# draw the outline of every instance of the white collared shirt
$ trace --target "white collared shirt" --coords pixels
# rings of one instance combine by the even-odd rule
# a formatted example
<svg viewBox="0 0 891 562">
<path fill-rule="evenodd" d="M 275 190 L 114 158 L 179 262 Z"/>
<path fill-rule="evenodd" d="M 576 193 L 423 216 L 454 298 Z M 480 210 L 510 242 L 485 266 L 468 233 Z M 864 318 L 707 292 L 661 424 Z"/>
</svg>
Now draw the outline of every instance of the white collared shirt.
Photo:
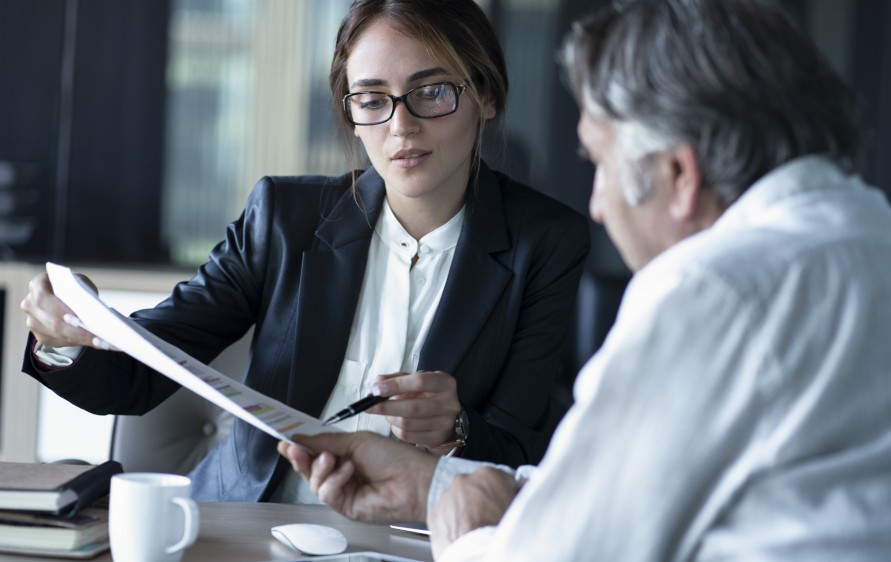
<svg viewBox="0 0 891 562">
<path fill-rule="evenodd" d="M 891 209 L 884 195 L 820 157 L 808 157 L 791 162 L 760 179 L 709 228 L 671 247 L 638 272 L 627 289 L 615 324 L 602 347 L 580 372 L 574 388 L 575 403 L 556 431 L 543 461 L 531 475 L 497 527 L 483 527 L 462 536 L 442 553 L 442 561 L 575 560 L 638 562 L 742 560 L 775 561 L 887 561 L 891 555 L 891 280 Z M 433 505 L 456 473 L 474 470 L 470 461 L 444 458 L 439 461 L 427 505 Z"/>
<path fill-rule="evenodd" d="M 421 350 L 438 306 L 447 280 L 465 215 L 463 208 L 445 224 L 418 240 L 414 239 L 400 223 L 385 200 L 371 240 L 363 283 L 344 360 L 334 389 L 320 417 L 326 419 L 353 402 L 367 395 L 377 375 L 416 371 Z M 273 495 L 272 502 L 318 503 L 317 499 L 298 475 L 290 471 Z M 388 435 L 391 428 L 384 416 L 363 413 L 338 423 L 337 427 L 347 431 L 366 430 Z M 412 260 L 416 255 L 418 260 L 412 267 Z"/>
</svg>

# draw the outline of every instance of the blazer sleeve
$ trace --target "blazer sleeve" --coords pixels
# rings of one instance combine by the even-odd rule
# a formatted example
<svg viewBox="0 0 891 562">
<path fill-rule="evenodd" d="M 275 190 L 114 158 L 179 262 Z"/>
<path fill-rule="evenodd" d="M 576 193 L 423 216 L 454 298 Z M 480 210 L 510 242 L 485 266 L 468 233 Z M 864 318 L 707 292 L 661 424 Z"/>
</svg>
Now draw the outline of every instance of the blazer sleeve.
<svg viewBox="0 0 891 562">
<path fill-rule="evenodd" d="M 275 281 L 268 278 L 269 263 L 281 264 L 278 254 L 284 254 L 275 231 L 282 225 L 274 225 L 277 197 L 275 181 L 264 177 L 252 191 L 241 216 L 227 227 L 225 238 L 211 252 L 207 261 L 188 282 L 178 284 L 167 299 L 155 307 L 133 313 L 132 318 L 145 328 L 203 362 L 209 362 L 230 344 L 238 340 L 255 322 L 263 310 L 265 286 Z M 123 353 L 101 351 L 89 348 L 69 367 L 47 372 L 34 362 L 31 352 L 34 341 L 31 334 L 25 354 L 23 371 L 78 407 L 96 414 L 142 414 L 156 406 L 179 388 L 178 384 Z M 303 206 L 317 218 L 307 217 L 305 230 L 311 235 L 318 223 L 318 190 L 307 189 L 307 197 L 316 196 L 316 202 Z M 300 212 L 291 211 L 294 221 L 300 223 Z"/>
</svg>

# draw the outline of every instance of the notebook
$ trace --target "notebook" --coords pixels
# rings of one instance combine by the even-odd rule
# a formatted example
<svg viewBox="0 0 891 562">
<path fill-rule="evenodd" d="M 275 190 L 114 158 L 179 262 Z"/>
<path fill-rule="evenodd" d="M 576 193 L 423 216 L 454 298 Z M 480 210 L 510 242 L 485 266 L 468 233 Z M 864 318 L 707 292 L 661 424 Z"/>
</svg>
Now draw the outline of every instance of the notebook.
<svg viewBox="0 0 891 562">
<path fill-rule="evenodd" d="M 52 513 L 71 513 L 109 493 L 111 476 L 123 471 L 119 462 L 108 461 L 99 465 L 0 462 L 0 510 L 19 510 Z"/>
</svg>

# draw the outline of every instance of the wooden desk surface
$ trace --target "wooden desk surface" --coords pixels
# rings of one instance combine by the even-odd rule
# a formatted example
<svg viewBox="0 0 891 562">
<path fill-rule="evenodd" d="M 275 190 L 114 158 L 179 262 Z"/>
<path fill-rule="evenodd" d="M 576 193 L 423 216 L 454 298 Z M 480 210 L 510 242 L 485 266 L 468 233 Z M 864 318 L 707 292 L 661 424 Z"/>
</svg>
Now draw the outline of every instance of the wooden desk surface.
<svg viewBox="0 0 891 562">
<path fill-rule="evenodd" d="M 182 562 L 230 562 L 289 560 L 301 554 L 282 544 L 271 535 L 270 528 L 277 525 L 292 523 L 314 523 L 328 525 L 342 531 L 349 541 L 347 552 L 376 551 L 429 562 L 433 560 L 428 538 L 420 535 L 394 530 L 385 525 L 374 525 L 350 521 L 326 506 L 318 505 L 297 505 L 262 503 L 200 503 L 199 507 L 200 513 L 200 529 L 197 541 L 184 552 Z M 50 559 L 29 556 L 17 556 L 0 553 L 0 562 L 37 562 Z M 98 562 L 108 562 L 112 560 L 110 553 L 106 553 L 91 560 Z"/>
</svg>

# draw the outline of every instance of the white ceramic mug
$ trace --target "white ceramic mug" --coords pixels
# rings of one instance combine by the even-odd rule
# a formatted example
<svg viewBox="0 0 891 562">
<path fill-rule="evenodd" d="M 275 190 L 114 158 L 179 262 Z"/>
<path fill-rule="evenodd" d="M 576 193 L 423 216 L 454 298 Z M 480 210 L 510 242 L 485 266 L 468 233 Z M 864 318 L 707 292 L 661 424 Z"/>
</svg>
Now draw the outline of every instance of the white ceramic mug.
<svg viewBox="0 0 891 562">
<path fill-rule="evenodd" d="M 198 534 L 199 520 L 197 505 L 190 497 L 190 479 L 184 476 L 156 473 L 124 473 L 113 476 L 111 483 L 109 515 L 109 529 L 112 557 L 115 562 L 180 562 L 183 550 L 194 543 Z"/>
</svg>

